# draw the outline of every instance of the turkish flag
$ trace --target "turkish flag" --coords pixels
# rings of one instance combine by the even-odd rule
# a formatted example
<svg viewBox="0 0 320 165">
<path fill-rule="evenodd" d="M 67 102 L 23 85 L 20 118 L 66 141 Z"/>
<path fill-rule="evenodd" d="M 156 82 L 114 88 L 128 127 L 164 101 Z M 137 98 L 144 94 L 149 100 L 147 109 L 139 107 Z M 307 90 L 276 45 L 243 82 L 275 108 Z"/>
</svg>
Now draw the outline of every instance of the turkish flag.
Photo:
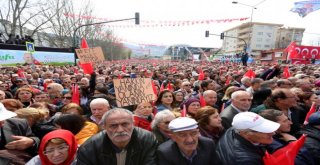
<svg viewBox="0 0 320 165">
<path fill-rule="evenodd" d="M 283 77 L 287 79 L 291 76 L 289 71 L 289 67 L 287 66 L 286 66 L 283 71 Z"/>
<path fill-rule="evenodd" d="M 204 80 L 204 74 L 202 68 L 200 68 L 199 71 L 198 80 Z"/>
<path fill-rule="evenodd" d="M 255 73 L 256 72 L 252 71 L 252 69 L 249 69 L 244 75 L 243 77 L 247 77 L 253 79 L 251 78 L 255 78 Z"/>
<path fill-rule="evenodd" d="M 294 165 L 294 163 L 296 156 L 300 149 L 303 145 L 305 141 L 306 137 L 306 135 L 302 135 L 297 141 L 290 143 L 286 146 L 280 149 L 279 149 L 272 154 L 269 154 L 266 150 L 266 153 L 263 159 L 265 165 L 273 165 L 277 164 L 290 165 Z"/>
<path fill-rule="evenodd" d="M 83 63 L 85 64 L 81 64 L 81 68 L 82 67 L 85 74 L 92 74 L 93 72 L 93 68 L 91 63 Z"/>
<path fill-rule="evenodd" d="M 173 90 L 173 88 L 170 82 L 169 84 L 168 82 L 167 87 L 168 90 Z"/>
<path fill-rule="evenodd" d="M 78 85 L 76 84 L 75 83 L 72 87 L 72 99 L 71 100 L 72 102 L 77 104 L 80 105 L 80 94 L 78 89 Z"/>
<path fill-rule="evenodd" d="M 203 95 L 200 94 L 199 98 L 200 100 L 200 107 L 202 107 L 206 106 L 206 103 L 204 99 Z"/>
<path fill-rule="evenodd" d="M 82 38 L 81 43 L 81 47 L 80 48 L 84 49 L 85 48 L 89 48 L 89 47 L 85 38 Z"/>
<path fill-rule="evenodd" d="M 314 102 L 313 102 L 311 107 L 310 108 L 310 109 L 306 116 L 304 123 L 304 125 L 307 125 L 308 123 L 309 118 L 315 111 L 316 113 L 316 106 Z"/>
<path fill-rule="evenodd" d="M 289 59 L 291 59 L 300 58 L 296 50 L 296 48 L 297 46 L 295 41 L 294 40 L 291 44 L 290 42 L 290 46 L 289 44 L 288 46 L 284 51 L 288 53 L 289 55 Z"/>
</svg>

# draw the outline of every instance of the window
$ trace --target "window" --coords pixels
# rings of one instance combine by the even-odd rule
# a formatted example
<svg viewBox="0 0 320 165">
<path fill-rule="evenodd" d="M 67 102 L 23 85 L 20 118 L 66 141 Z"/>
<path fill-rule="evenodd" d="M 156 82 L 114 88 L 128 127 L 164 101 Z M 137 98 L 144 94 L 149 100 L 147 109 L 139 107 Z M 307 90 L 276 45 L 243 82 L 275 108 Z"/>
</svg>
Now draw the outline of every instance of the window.
<svg viewBox="0 0 320 165">
<path fill-rule="evenodd" d="M 263 35 L 263 32 L 258 32 L 257 35 Z"/>
<path fill-rule="evenodd" d="M 265 48 L 270 48 L 270 45 L 264 45 Z"/>
<path fill-rule="evenodd" d="M 262 40 L 262 38 L 257 38 L 257 42 L 261 42 Z"/>
<path fill-rule="evenodd" d="M 257 48 L 261 48 L 261 44 L 257 44 L 256 46 Z"/>
<path fill-rule="evenodd" d="M 272 40 L 270 39 L 265 39 L 266 42 L 270 42 Z"/>
</svg>

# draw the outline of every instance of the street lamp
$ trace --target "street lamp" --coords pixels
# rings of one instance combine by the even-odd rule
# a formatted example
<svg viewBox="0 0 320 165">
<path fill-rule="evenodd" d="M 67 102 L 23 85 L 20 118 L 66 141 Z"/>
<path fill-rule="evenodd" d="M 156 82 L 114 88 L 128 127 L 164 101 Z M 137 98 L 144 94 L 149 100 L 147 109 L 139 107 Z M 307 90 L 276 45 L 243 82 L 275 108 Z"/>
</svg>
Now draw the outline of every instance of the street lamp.
<svg viewBox="0 0 320 165">
<path fill-rule="evenodd" d="M 253 13 L 254 9 L 258 9 L 257 8 L 256 6 L 260 4 L 264 1 L 266 0 L 264 0 L 260 2 L 256 5 L 254 5 L 254 6 L 242 3 L 236 1 L 232 1 L 232 4 L 239 4 L 244 6 L 251 7 L 251 12 L 250 23 L 252 24 L 253 17 L 252 19 L 253 15 Z"/>
<path fill-rule="evenodd" d="M 138 12 L 137 13 L 136 11 L 135 16 L 136 17 L 132 18 L 121 19 L 108 21 L 100 22 L 92 23 L 88 24 L 84 24 L 79 26 L 74 30 L 73 39 L 73 48 L 76 48 L 76 33 L 81 27 L 88 26 L 96 25 L 100 24 L 104 24 L 108 23 L 117 22 L 129 20 L 133 20 L 133 19 L 135 20 L 135 24 L 138 25 L 140 24 L 140 16 Z"/>
</svg>

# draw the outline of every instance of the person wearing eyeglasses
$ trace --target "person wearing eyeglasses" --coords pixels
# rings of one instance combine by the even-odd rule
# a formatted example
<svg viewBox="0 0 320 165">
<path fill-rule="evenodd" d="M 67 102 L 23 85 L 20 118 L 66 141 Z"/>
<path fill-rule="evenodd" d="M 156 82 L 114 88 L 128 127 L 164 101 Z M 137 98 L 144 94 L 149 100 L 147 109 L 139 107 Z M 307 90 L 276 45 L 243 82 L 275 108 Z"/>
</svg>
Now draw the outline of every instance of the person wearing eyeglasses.
<svg viewBox="0 0 320 165">
<path fill-rule="evenodd" d="M 77 149 L 78 146 L 74 136 L 71 132 L 67 130 L 60 129 L 51 132 L 45 135 L 40 144 L 39 151 L 39 155 L 36 156 L 29 161 L 26 165 L 75 165 L 76 163 L 75 157 Z"/>
<path fill-rule="evenodd" d="M 65 93 L 61 99 L 62 99 L 63 106 L 64 106 L 72 102 L 71 99 L 72 101 L 72 93 L 70 92 L 66 93 Z"/>
<path fill-rule="evenodd" d="M 201 136 L 198 127 L 198 123 L 193 119 L 186 117 L 180 117 L 173 120 L 169 123 L 169 128 L 172 132 L 171 139 L 163 143 L 158 147 L 157 151 L 158 161 L 158 165 L 186 165 L 184 164 L 193 165 L 214 165 L 218 163 L 215 159 L 216 158 L 215 147 L 214 143 L 211 139 Z"/>
</svg>

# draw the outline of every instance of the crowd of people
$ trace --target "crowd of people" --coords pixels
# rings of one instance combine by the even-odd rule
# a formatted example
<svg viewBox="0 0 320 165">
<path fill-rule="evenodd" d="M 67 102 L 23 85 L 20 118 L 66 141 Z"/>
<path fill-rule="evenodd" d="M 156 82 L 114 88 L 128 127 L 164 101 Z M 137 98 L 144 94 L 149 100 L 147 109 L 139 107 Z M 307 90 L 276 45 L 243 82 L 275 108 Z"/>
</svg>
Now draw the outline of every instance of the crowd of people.
<svg viewBox="0 0 320 165">
<path fill-rule="evenodd" d="M 12 67 L 0 67 L 0 164 L 55 165 L 97 165 L 101 164 L 124 165 L 210 165 L 219 164 L 227 165 L 245 163 L 257 165 L 265 164 L 264 159 L 266 152 L 272 154 L 294 142 L 302 136 L 307 135 L 304 143 L 292 160 L 297 165 L 314 165 L 320 163 L 320 113 L 318 109 L 320 105 L 320 68 L 316 65 L 282 65 L 274 64 L 258 65 L 252 64 L 248 66 L 242 65 L 214 63 L 158 62 L 153 61 L 127 62 L 108 62 L 96 66 L 93 73 L 87 74 L 78 66 L 19 65 Z M 133 76 L 137 78 L 149 78 L 153 81 L 156 100 L 118 108 L 113 80 L 129 78 Z M 284 68 L 289 69 L 290 75 L 283 75 Z M 315 109 L 310 116 L 309 109 Z M 75 93 L 80 93 L 80 97 L 75 97 Z M 248 76 L 248 71 L 255 73 Z"/>
</svg>

